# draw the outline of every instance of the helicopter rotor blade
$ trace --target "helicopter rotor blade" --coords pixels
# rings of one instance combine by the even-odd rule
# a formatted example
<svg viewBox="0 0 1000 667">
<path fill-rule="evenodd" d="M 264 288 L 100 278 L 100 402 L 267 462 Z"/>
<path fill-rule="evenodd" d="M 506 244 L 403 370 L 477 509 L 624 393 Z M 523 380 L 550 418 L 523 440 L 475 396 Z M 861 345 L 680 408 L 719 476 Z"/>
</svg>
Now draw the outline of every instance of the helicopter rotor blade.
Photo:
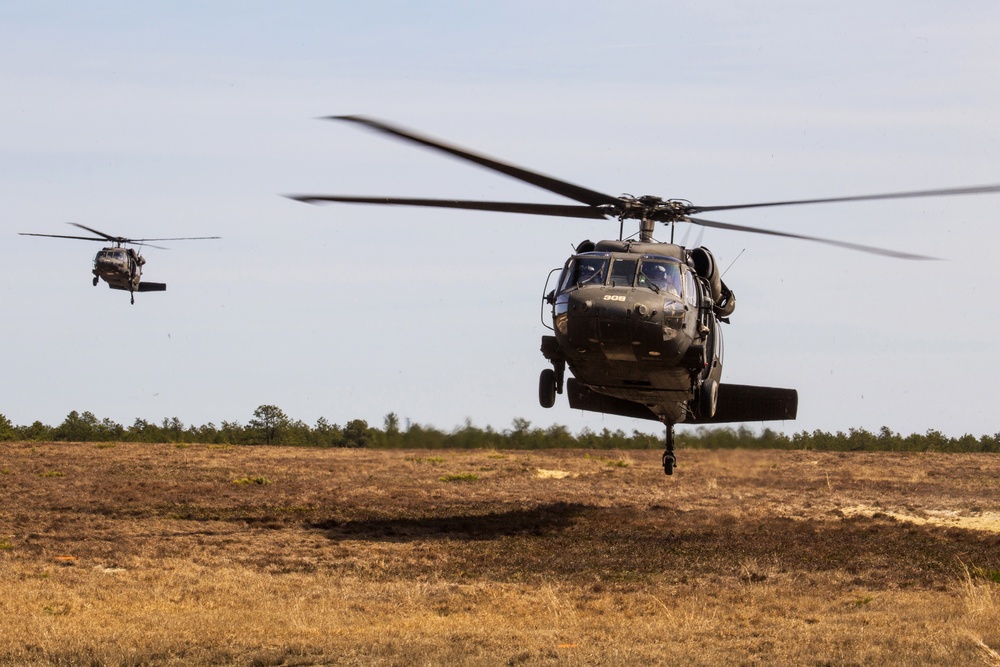
<svg viewBox="0 0 1000 667">
<path fill-rule="evenodd" d="M 154 248 L 162 250 L 169 250 L 169 248 L 164 247 L 156 245 L 150 243 L 146 243 L 139 240 L 126 240 L 127 243 L 131 245 L 141 246 Z"/>
<path fill-rule="evenodd" d="M 208 237 L 182 237 L 160 238 L 121 239 L 122 242 L 128 244 L 149 247 L 164 250 L 170 250 L 168 248 L 150 243 L 150 241 L 158 241 L 195 240 L 202 240 L 219 239 L 222 237 L 214 236 Z"/>
<path fill-rule="evenodd" d="M 893 250 L 840 241 L 767 229 L 706 220 L 697 218 L 687 217 L 686 221 L 706 227 L 783 237 L 812 241 L 863 252 L 909 260 L 939 260 L 939 258 L 914 254 Z"/>
<path fill-rule="evenodd" d="M 285 195 L 291 199 L 307 203 L 318 204 L 335 202 L 348 203 L 415 206 L 516 213 L 576 218 L 606 219 L 607 213 L 598 207 L 531 203 L 478 201 L 443 199 L 383 197 L 371 197 L 312 195 Z"/>
<path fill-rule="evenodd" d="M 700 213 L 708 211 L 714 211 L 807 204 L 829 203 L 913 198 L 994 193 L 1000 192 L 1000 184 L 993 185 L 914 191 L 855 196 L 784 201 L 750 204 L 714 206 L 691 206 L 687 210 L 692 213 Z"/>
<path fill-rule="evenodd" d="M 387 197 L 364 197 L 329 195 L 285 195 L 292 199 L 313 204 L 332 202 L 416 206 L 521 213 L 566 217 L 598 219 L 613 217 L 670 223 L 686 221 L 700 226 L 813 241 L 847 249 L 910 260 L 930 260 L 939 258 L 830 239 L 689 217 L 704 212 L 797 205 L 996 193 L 1000 193 L 1000 184 L 851 196 L 778 201 L 716 206 L 696 206 L 684 200 L 664 199 L 654 196 L 634 197 L 630 195 L 615 197 L 532 171 L 454 146 L 366 116 L 344 115 L 323 118 L 349 122 L 468 161 L 586 205 L 581 206 L 439 199 Z"/>
<path fill-rule="evenodd" d="M 70 239 L 92 241 L 105 242 L 108 240 L 104 238 L 84 237 L 78 236 L 32 233 L 19 233 L 19 235 L 35 236 L 39 237 L 60 238 Z"/>
<path fill-rule="evenodd" d="M 72 222 L 66 223 L 88 231 L 101 237 L 106 240 L 116 242 L 120 242 L 122 241 L 121 237 L 115 237 L 78 223 Z"/>
<path fill-rule="evenodd" d="M 168 248 L 151 244 L 152 243 L 146 243 L 141 240 L 124 239 L 110 238 L 112 239 L 64 235 L 60 235 L 33 233 L 18 233 L 22 235 L 43 237 L 56 238 L 60 238 L 101 242 L 106 244 L 109 240 L 116 243 L 120 242 L 134 245 L 145 246 L 164 250 L 168 250 Z"/>
<path fill-rule="evenodd" d="M 611 206 L 618 207 L 622 204 L 618 198 L 503 162 L 402 129 L 365 116 L 348 115 L 325 117 L 330 120 L 339 120 L 357 123 L 377 131 L 436 150 L 444 152 L 541 188 L 591 206 Z"/>
<path fill-rule="evenodd" d="M 165 241 L 188 240 L 209 240 L 220 239 L 223 237 L 215 236 L 207 236 L 205 237 L 182 237 L 160 238 L 149 238 L 129 239 L 125 239 L 126 242 L 132 244 L 143 244 L 143 242 L 152 241 Z"/>
<path fill-rule="evenodd" d="M 71 222 L 67 223 L 95 234 L 99 238 L 68 235 L 63 235 L 32 233 L 18 233 L 21 235 L 36 236 L 54 238 L 63 238 L 81 240 L 104 242 L 112 242 L 120 245 L 124 244 L 139 245 L 151 247 L 166 250 L 169 249 L 148 242 L 152 241 L 200 240 L 221 239 L 217 236 L 199 237 L 144 238 L 134 239 L 113 236 L 79 223 Z"/>
</svg>

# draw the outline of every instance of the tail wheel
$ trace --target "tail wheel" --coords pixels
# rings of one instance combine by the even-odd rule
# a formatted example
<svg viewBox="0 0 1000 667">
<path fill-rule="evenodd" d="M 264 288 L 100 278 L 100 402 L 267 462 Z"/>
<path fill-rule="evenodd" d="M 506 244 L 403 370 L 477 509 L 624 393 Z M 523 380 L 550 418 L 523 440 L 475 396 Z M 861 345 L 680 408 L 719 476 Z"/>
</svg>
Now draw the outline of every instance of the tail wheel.
<svg viewBox="0 0 1000 667">
<path fill-rule="evenodd" d="M 553 407 L 556 395 L 556 378 L 555 371 L 550 368 L 546 368 L 541 373 L 539 379 L 539 402 L 542 407 L 547 408 Z"/>
</svg>

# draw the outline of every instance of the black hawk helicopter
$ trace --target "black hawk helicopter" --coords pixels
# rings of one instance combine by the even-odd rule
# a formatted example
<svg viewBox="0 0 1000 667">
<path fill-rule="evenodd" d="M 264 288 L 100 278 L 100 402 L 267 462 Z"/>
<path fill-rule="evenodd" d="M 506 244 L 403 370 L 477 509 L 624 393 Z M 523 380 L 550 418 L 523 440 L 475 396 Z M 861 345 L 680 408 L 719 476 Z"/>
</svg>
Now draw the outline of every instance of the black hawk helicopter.
<svg viewBox="0 0 1000 667">
<path fill-rule="evenodd" d="M 152 238 L 133 239 L 117 236 L 112 236 L 81 224 L 70 222 L 70 224 L 90 232 L 97 236 L 80 236 L 28 233 L 18 233 L 22 235 L 55 238 L 62 238 L 113 243 L 113 247 L 105 247 L 98 252 L 94 259 L 93 277 L 92 284 L 97 287 L 99 280 L 104 280 L 110 289 L 125 290 L 129 292 L 131 302 L 134 306 L 134 292 L 166 291 L 166 283 L 142 282 L 141 277 L 142 269 L 147 261 L 135 250 L 125 245 L 147 246 L 160 249 L 166 249 L 160 246 L 153 245 L 150 241 L 199 240 L 221 239 L 217 236 L 205 237 Z"/>
<path fill-rule="evenodd" d="M 723 346 L 720 323 L 727 323 L 735 308 L 735 295 L 724 282 L 712 253 L 705 247 L 687 248 L 673 243 L 673 227 L 678 221 L 713 228 L 802 239 L 901 259 L 925 260 L 929 257 L 823 238 L 713 221 L 694 216 L 706 212 L 763 207 L 1000 192 L 999 185 L 804 200 L 698 207 L 687 201 L 649 196 L 612 196 L 502 162 L 364 116 L 334 116 L 327 119 L 351 122 L 468 161 L 579 202 L 575 205 L 414 198 L 319 195 L 289 195 L 291 199 L 316 204 L 334 202 L 451 208 L 592 219 L 619 219 L 619 240 L 583 241 L 564 265 L 555 287 L 543 298 L 551 306 L 553 335 L 542 336 L 541 352 L 552 365 L 540 372 L 539 401 L 544 408 L 553 407 L 557 394 L 566 394 L 571 408 L 660 421 L 667 427 L 662 461 L 665 474 L 672 474 L 675 463 L 673 426 L 679 423 L 700 424 L 795 419 L 797 410 L 796 390 L 722 383 Z M 656 223 L 671 225 L 671 243 L 656 242 L 652 237 Z M 626 218 L 639 221 L 638 239 L 622 237 Z"/>
</svg>

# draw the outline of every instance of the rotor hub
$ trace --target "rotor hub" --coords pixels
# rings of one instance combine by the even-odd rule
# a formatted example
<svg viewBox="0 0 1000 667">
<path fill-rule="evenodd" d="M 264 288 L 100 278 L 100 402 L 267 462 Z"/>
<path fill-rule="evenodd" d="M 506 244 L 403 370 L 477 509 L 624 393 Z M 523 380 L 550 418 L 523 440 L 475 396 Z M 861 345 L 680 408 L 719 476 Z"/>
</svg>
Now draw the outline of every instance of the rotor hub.
<svg viewBox="0 0 1000 667">
<path fill-rule="evenodd" d="M 668 223 L 683 221 L 692 210 L 691 203 L 683 200 L 666 200 L 658 196 L 648 195 L 637 197 L 629 195 L 624 195 L 620 198 L 621 204 L 618 215 L 620 219 L 634 219 Z"/>
</svg>

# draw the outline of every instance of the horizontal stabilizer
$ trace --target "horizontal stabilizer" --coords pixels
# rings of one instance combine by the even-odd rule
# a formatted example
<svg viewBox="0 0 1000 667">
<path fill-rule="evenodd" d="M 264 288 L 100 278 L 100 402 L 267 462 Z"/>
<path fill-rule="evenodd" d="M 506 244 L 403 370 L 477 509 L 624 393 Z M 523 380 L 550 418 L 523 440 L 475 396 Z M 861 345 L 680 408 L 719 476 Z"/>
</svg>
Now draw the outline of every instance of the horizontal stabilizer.
<svg viewBox="0 0 1000 667">
<path fill-rule="evenodd" d="M 695 424 L 790 420 L 795 419 L 797 412 L 797 390 L 790 389 L 724 384 L 720 384 L 718 391 L 716 414 L 711 419 L 692 419 L 685 422 Z M 566 381 L 566 392 L 570 408 L 628 417 L 660 421 L 659 417 L 644 404 L 602 394 L 579 382 L 574 377 Z"/>
<path fill-rule="evenodd" d="M 742 385 L 719 384 L 716 413 L 711 419 L 694 419 L 688 422 L 697 424 L 714 423 L 792 420 L 796 418 L 797 410 L 797 391 L 793 389 L 774 388 Z"/>
<path fill-rule="evenodd" d="M 164 283 L 140 282 L 136 291 L 141 292 L 164 291 L 166 290 L 166 284 Z"/>
<path fill-rule="evenodd" d="M 621 416 L 659 421 L 659 417 L 643 404 L 599 393 L 580 383 L 574 378 L 569 378 L 566 383 L 566 393 L 570 407 L 574 409 L 617 415 Z"/>
</svg>

